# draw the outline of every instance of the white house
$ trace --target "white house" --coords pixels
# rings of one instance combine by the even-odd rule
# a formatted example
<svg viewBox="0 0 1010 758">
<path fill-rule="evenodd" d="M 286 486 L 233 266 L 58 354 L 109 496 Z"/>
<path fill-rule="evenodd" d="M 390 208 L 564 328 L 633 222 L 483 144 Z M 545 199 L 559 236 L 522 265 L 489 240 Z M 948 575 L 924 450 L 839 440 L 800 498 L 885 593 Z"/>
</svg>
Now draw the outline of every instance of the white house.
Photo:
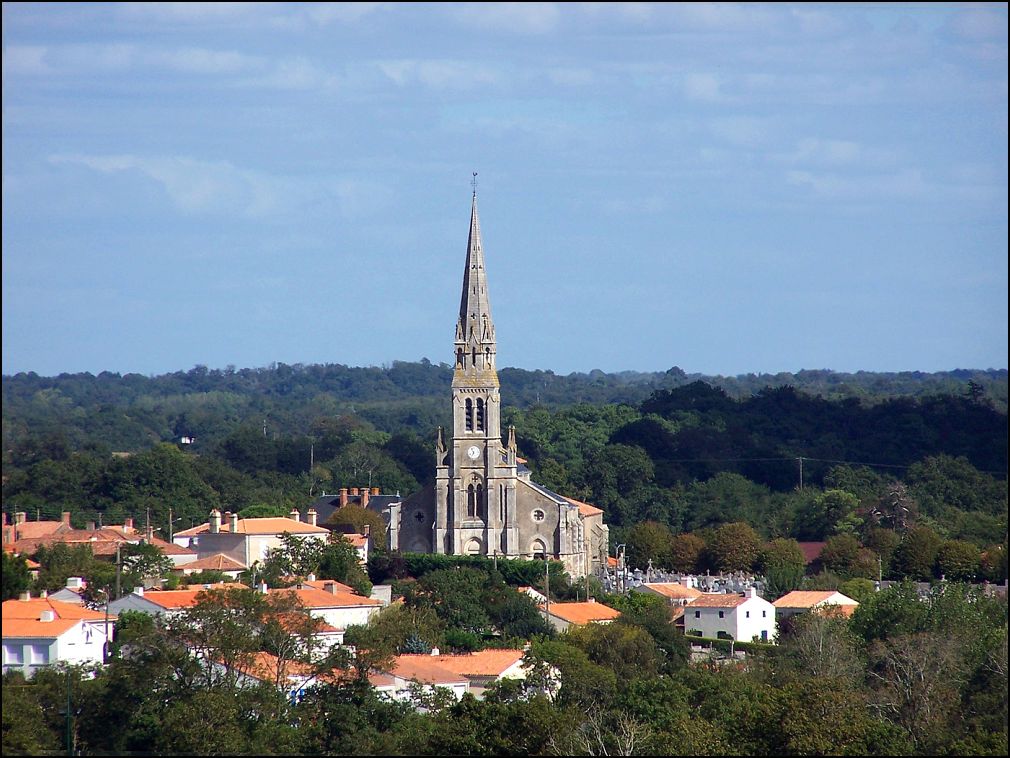
<svg viewBox="0 0 1010 758">
<path fill-rule="evenodd" d="M 364 625 L 385 606 L 381 600 L 353 594 L 347 586 L 335 581 L 324 580 L 313 584 L 302 583 L 289 588 L 267 590 L 270 594 L 285 593 L 293 594 L 311 615 L 322 620 L 333 628 L 340 630 L 342 643 L 342 633 L 349 625 Z"/>
<path fill-rule="evenodd" d="M 30 678 L 40 667 L 62 663 L 71 664 L 101 664 L 104 660 L 107 641 L 112 641 L 114 616 L 106 617 L 105 613 L 94 611 L 79 605 L 51 600 L 47 598 L 32 598 L 25 592 L 20 599 L 5 601 L 2 608 L 2 655 L 3 671 L 20 670 Z"/>
<path fill-rule="evenodd" d="M 577 626 L 591 623 L 608 624 L 620 617 L 620 612 L 600 603 L 590 601 L 588 602 L 554 602 L 540 607 L 541 615 L 559 632 L 563 632 L 571 626 Z"/>
<path fill-rule="evenodd" d="M 162 614 L 174 615 L 194 605 L 199 594 L 206 590 L 250 589 L 246 586 L 238 583 L 223 583 L 201 585 L 181 590 L 146 590 L 141 586 L 135 587 L 133 591 L 108 604 L 111 610 L 118 613 L 128 610 L 140 611 L 154 615 Z"/>
<path fill-rule="evenodd" d="M 850 617 L 860 603 L 837 591 L 828 591 L 792 591 L 773 602 L 780 621 L 798 614 L 815 610 L 823 612 L 833 612 L 845 617 Z"/>
<path fill-rule="evenodd" d="M 701 637 L 753 641 L 773 642 L 776 633 L 775 618 L 775 606 L 757 595 L 753 587 L 742 593 L 716 594 L 704 594 L 685 605 L 684 616 L 685 630 L 688 635 L 700 633 Z"/>
<path fill-rule="evenodd" d="M 251 567 L 254 562 L 266 560 L 270 550 L 280 548 L 285 533 L 298 537 L 326 542 L 329 538 L 329 530 L 311 523 L 302 522 L 299 518 L 252 518 L 242 519 L 236 514 L 226 512 L 223 517 L 216 509 L 211 512 L 209 522 L 176 533 L 173 539 L 176 544 L 196 551 L 198 559 L 208 558 L 217 554 L 223 554 L 246 568 Z M 298 515 L 296 511 L 292 511 L 293 517 Z"/>
</svg>

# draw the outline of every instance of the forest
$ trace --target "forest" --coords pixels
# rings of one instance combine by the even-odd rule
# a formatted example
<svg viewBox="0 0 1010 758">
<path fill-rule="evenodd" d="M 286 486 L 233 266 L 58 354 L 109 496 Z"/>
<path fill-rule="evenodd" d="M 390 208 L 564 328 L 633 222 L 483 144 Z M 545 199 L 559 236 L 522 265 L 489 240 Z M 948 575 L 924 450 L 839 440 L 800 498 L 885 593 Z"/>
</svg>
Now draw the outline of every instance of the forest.
<svg viewBox="0 0 1010 758">
<path fill-rule="evenodd" d="M 845 578 L 938 578 L 954 565 L 957 577 L 998 581 L 1006 573 L 1007 461 L 1006 371 L 910 375 L 816 372 L 758 377 L 702 381 L 674 368 L 662 374 L 569 375 L 502 369 L 503 424 L 515 425 L 520 452 L 540 484 L 605 509 L 612 545 L 625 544 L 636 563 L 698 571 L 726 568 L 710 548 L 686 549 L 683 545 L 710 545 L 718 529 L 732 523 L 749 526 L 760 545 L 775 540 L 832 541 L 830 572 Z M 448 423 L 449 367 L 424 361 L 377 368 L 278 365 L 264 370 L 209 371 L 204 368 L 157 377 L 113 374 L 3 377 L 3 508 L 50 520 L 69 510 L 76 524 L 149 519 L 162 535 L 202 522 L 211 508 L 236 512 L 287 512 L 341 486 L 380 486 L 385 493 L 410 494 L 433 475 L 435 426 Z M 759 550 L 751 560 L 739 568 L 761 569 Z"/>
<path fill-rule="evenodd" d="M 862 603 L 850 620 L 815 614 L 781 627 L 777 645 L 723 644 L 698 660 L 661 601 L 639 593 L 607 596 L 598 582 L 572 584 L 555 563 L 548 590 L 542 563 L 391 553 L 376 549 L 364 574 L 339 540 L 314 556 L 292 546 L 259 576 L 273 585 L 292 572 L 336 579 L 365 592 L 372 583 L 389 583 L 402 602 L 346 635 L 360 657 L 298 660 L 313 667 L 315 684 L 294 700 L 269 681 L 251 688 L 236 674 L 257 650 L 290 656 L 292 627 L 278 628 L 260 594 L 208 592 L 191 610 L 171 622 L 126 612 L 117 622 L 117 648 L 101 670 L 41 670 L 30 683 L 14 674 L 3 677 L 3 753 L 158 754 L 616 755 L 1005 755 L 1007 751 L 1007 602 L 985 590 L 1007 578 L 1007 428 L 1005 371 L 934 375 L 837 375 L 824 371 L 729 381 L 682 374 L 558 376 L 502 370 L 503 423 L 516 426 L 519 448 L 536 480 L 556 491 L 599 505 L 630 565 L 691 572 L 756 572 L 769 600 L 793 589 L 839 589 Z M 283 514 L 341 486 L 373 486 L 407 495 L 433 476 L 435 427 L 448 423 L 448 368 L 424 362 L 381 369 L 276 366 L 266 370 L 213 372 L 202 369 L 160 377 L 98 375 L 3 377 L 3 511 L 53 519 L 68 510 L 75 525 L 149 519 L 162 535 L 204 521 L 211 507 L 251 515 Z M 529 646 L 527 680 L 501 683 L 480 700 L 420 696 L 421 709 L 380 699 L 364 679 L 369 667 L 382 668 L 395 654 Z M 107 587 L 115 569 L 83 548 L 56 546 L 37 553 L 41 575 L 32 583 L 23 562 L 4 555 L 4 597 L 59 588 L 70 574 Z M 592 595 L 623 613 L 619 622 L 556 633 L 515 586 L 540 586 L 556 601 Z M 160 569 L 140 547 L 124 558 L 123 589 Z M 179 640 L 199 640 L 208 655 L 235 663 L 223 676 L 197 666 Z M 824 543 L 817 564 L 808 567 L 798 542 Z M 898 580 L 877 593 L 874 579 Z M 346 509 L 350 522 L 371 516 Z"/>
</svg>

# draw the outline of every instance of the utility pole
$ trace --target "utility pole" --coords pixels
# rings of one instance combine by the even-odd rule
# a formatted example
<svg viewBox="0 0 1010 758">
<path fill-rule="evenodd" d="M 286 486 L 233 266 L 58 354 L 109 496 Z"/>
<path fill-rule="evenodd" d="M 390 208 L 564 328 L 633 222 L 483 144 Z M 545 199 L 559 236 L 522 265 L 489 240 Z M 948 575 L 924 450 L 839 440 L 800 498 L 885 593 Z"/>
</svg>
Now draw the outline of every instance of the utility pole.
<svg viewBox="0 0 1010 758">
<path fill-rule="evenodd" d="M 168 512 L 168 542 L 172 543 L 174 534 L 173 533 L 173 512 L 171 507 L 169 507 Z"/>
<path fill-rule="evenodd" d="M 803 477 L 803 457 L 799 457 L 797 458 L 799 465 L 799 490 L 802 492 L 804 488 Z"/>
<path fill-rule="evenodd" d="M 545 552 L 545 585 L 546 607 L 546 612 L 550 614 L 550 598 L 549 575 L 549 557 Z"/>
<path fill-rule="evenodd" d="M 116 570 L 115 599 L 119 599 L 121 591 L 121 560 L 120 555 L 121 543 L 117 542 L 116 547 Z"/>
</svg>

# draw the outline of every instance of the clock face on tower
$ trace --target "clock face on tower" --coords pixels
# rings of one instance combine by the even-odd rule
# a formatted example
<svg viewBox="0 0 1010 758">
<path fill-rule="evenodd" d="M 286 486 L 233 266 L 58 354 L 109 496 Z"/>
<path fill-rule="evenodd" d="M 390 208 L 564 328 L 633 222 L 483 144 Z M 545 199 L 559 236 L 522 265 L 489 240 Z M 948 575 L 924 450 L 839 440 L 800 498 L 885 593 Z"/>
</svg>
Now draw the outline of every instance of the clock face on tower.
<svg viewBox="0 0 1010 758">
<path fill-rule="evenodd" d="M 475 445 L 471 445 L 466 451 L 466 455 L 472 460 L 477 460 L 481 452 L 479 447 Z"/>
</svg>

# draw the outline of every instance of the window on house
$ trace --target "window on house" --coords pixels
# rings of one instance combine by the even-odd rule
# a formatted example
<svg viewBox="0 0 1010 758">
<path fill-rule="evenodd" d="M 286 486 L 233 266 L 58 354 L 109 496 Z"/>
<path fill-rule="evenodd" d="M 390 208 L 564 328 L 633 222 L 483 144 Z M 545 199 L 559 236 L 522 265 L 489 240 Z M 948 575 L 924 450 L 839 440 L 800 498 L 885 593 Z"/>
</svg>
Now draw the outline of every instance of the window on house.
<svg viewBox="0 0 1010 758">
<path fill-rule="evenodd" d="M 725 614 L 724 611 L 720 610 L 718 613 L 720 619 L 724 618 Z"/>
<path fill-rule="evenodd" d="M 700 611 L 695 610 L 695 618 L 700 618 Z"/>
<path fill-rule="evenodd" d="M 749 611 L 746 611 L 745 614 L 745 618 L 749 618 L 750 616 L 750 615 Z"/>
<path fill-rule="evenodd" d="M 762 613 L 762 617 L 766 617 L 766 611 L 763 610 Z"/>
</svg>

